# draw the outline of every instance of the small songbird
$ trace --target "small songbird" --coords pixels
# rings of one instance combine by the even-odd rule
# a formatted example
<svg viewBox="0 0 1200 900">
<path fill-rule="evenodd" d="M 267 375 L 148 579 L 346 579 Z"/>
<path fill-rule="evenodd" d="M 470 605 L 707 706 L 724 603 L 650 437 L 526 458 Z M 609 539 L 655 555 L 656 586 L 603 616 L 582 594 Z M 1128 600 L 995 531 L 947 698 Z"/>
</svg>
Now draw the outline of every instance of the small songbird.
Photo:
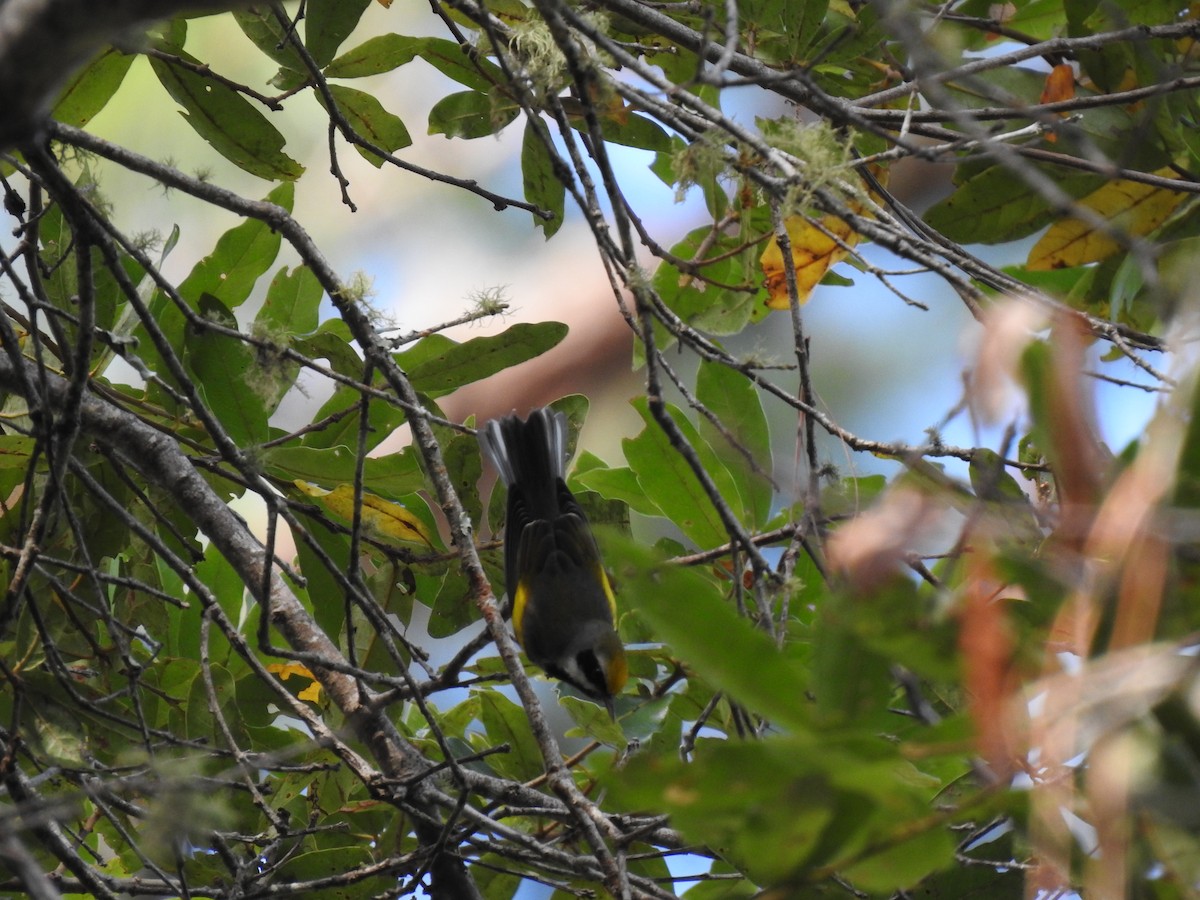
<svg viewBox="0 0 1200 900">
<path fill-rule="evenodd" d="M 506 588 L 516 638 L 530 660 L 550 675 L 572 685 L 587 696 L 602 702 L 614 719 L 614 697 L 622 690 L 628 675 L 625 652 L 615 627 L 616 601 L 584 511 L 564 482 L 568 422 L 564 414 L 544 407 L 533 411 L 525 422 L 515 415 L 489 421 L 478 431 L 481 448 L 494 463 L 508 491 L 504 546 Z"/>
</svg>

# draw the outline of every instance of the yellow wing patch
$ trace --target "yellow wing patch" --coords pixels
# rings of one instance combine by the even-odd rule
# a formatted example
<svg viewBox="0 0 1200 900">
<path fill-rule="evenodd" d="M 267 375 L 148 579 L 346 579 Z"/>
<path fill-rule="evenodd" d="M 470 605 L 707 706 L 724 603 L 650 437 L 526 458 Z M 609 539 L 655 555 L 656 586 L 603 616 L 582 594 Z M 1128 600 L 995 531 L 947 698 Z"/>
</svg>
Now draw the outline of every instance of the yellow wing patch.
<svg viewBox="0 0 1200 900">
<path fill-rule="evenodd" d="M 601 562 L 597 559 L 595 567 L 594 574 L 601 585 L 608 601 L 614 624 L 617 618 L 617 607 L 616 600 L 606 573 Z"/>
<path fill-rule="evenodd" d="M 524 580 L 519 580 L 515 590 L 515 596 L 510 598 L 512 606 L 512 620 L 517 641 L 524 648 L 523 629 L 523 619 L 529 596 L 529 590 Z"/>
<path fill-rule="evenodd" d="M 531 592 L 526 580 L 519 579 L 515 589 L 514 596 L 510 598 L 512 623 L 517 641 L 524 647 L 523 626 L 524 615 L 528 607 Z M 617 617 L 617 606 L 615 596 L 603 567 L 598 560 L 593 571 L 593 575 L 599 582 L 607 599 L 614 623 Z M 626 675 L 622 675 L 622 685 Z"/>
</svg>

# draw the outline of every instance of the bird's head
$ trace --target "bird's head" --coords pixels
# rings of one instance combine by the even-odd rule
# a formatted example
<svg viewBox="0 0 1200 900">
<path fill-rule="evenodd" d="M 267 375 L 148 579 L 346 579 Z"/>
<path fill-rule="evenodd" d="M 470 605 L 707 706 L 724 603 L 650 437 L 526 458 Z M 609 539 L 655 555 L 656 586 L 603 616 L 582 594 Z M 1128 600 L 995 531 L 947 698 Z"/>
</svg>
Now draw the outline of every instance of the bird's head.
<svg viewBox="0 0 1200 900">
<path fill-rule="evenodd" d="M 626 654 L 618 634 L 610 623 L 599 620 L 586 623 L 577 633 L 562 657 L 545 667 L 548 673 L 572 685 L 590 698 L 603 702 L 610 715 L 615 719 L 614 698 L 623 689 L 628 677 Z"/>
</svg>

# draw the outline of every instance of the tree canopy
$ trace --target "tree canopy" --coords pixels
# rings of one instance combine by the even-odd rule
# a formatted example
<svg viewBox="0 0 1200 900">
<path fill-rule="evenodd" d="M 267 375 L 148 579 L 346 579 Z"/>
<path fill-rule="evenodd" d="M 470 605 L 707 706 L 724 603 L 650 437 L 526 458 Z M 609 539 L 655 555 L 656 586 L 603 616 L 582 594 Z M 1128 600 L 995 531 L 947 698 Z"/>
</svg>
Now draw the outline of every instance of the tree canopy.
<svg viewBox="0 0 1200 900">
<path fill-rule="evenodd" d="M 1194 897 L 1200 883 L 1200 724 L 1196 685 L 1200 417 L 1194 413 L 1200 24 L 1194 5 L 1146 0 L 965 0 L 936 4 L 887 0 L 431 0 L 420 35 L 359 27 L 370 0 L 204 5 L 229 25 L 230 53 L 259 73 L 252 83 L 188 43 L 196 4 L 36 0 L 0 4 L 0 169 L 11 237 L 0 252 L 0 862 L 0 890 L 38 897 L 511 897 L 539 883 L 556 897 L 988 896 Z M 586 226 L 633 340 L 641 430 L 623 442 L 623 460 L 577 452 L 568 480 L 596 525 L 618 597 L 631 677 L 616 714 L 566 689 L 537 693 L 501 613 L 503 488 L 487 493 L 474 420 L 445 414 L 452 393 L 553 351 L 568 332 L 561 322 L 520 322 L 460 341 L 444 331 L 507 311 L 491 296 L 439 326 L 395 333 L 356 277 L 329 259 L 295 204 L 300 185 L 333 178 L 348 209 L 356 202 L 343 166 L 353 152 L 377 167 L 377 188 L 431 179 L 503 228 L 532 222 L 550 242 L 568 220 Z M 912 443 L 856 427 L 822 401 L 805 304 L 814 293 L 851 311 L 857 291 L 883 290 L 913 318 L 930 304 L 928 275 L 978 324 L 958 398 Z M 182 114 L 210 153 L 262 182 L 253 195 L 89 129 L 136 64 L 162 85 L 147 121 Z M 192 199 L 229 228 L 172 278 L 180 232 L 138 220 L 137 203 L 105 182 L 115 168 Z M 415 139 L 479 140 L 519 132 L 519 197 L 481 177 L 418 166 L 407 154 Z M 705 221 L 683 234 L 652 227 L 614 147 L 632 148 L 668 188 L 703 200 Z M 1151 420 L 1127 447 L 1102 442 L 1099 384 L 1109 397 L 1154 395 Z M 328 166 L 306 164 L 274 110 L 319 106 Z M 422 65 L 444 75 L 425 122 L 405 121 L 388 107 Z M 591 404 L 578 392 L 558 399 L 575 443 Z M 323 397 L 296 424 L 280 404 L 308 391 Z M 765 333 L 787 336 L 784 360 L 751 350 Z M 571 719 L 565 738 L 550 722 L 547 698 Z M 948 171 L 937 202 L 910 197 Z M 966 421 L 972 442 L 952 444 L 943 432 Z M 887 474 L 859 474 L 865 459 L 889 460 Z M 407 426 L 409 446 L 380 446 Z"/>
</svg>

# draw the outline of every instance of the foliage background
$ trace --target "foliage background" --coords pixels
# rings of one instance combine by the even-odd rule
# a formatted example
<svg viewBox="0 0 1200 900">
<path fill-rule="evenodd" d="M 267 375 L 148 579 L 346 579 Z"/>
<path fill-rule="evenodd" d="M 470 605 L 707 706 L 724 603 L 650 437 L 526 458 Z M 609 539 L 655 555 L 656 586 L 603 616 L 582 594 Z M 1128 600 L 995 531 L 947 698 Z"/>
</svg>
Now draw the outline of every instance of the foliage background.
<svg viewBox="0 0 1200 900">
<path fill-rule="evenodd" d="M 0 658 L 0 851 L 7 889 L 39 896 L 512 896 L 539 883 L 556 896 L 806 896 L 810 894 L 1189 896 L 1195 894 L 1194 504 L 1198 454 L 1191 410 L 1196 98 L 1194 9 L 1174 3 L 855 4 L 770 0 L 695 4 L 456 2 L 402 11 L 365 1 L 253 6 L 150 25 L 168 6 L 123 0 L 89 20 L 73 0 L 0 7 L 5 206 L 15 232 L 3 256 Z M 628 362 L 629 333 L 640 393 L 624 411 L 628 439 L 577 453 L 571 483 L 593 512 L 621 596 L 634 676 L 613 723 L 592 702 L 533 689 L 492 595 L 502 500 L 483 483 L 471 412 L 509 407 L 523 363 L 546 360 L 526 402 L 558 399 L 578 434 L 598 393 L 596 361 Z M 891 359 L 942 379 L 962 366 L 942 321 L 970 320 L 974 345 L 956 388 L 931 403 L 894 391 Z M 1096 384 L 1108 404 L 1153 397 L 1149 426 L 1125 447 L 1099 440 Z M 374 289 L 409 300 L 392 318 L 372 295 L 353 253 L 396 245 L 418 261 Z M 517 323 L 477 270 L 521 274 L 510 296 L 550 295 L 552 309 Z M 688 225 L 656 211 L 629 159 L 690 202 Z M 869 413 L 852 413 L 841 371 L 877 371 Z M 160 141 L 169 121 L 196 135 L 181 164 Z M 421 191 L 404 213 L 381 210 L 397 184 Z M 612 286 L 599 314 L 587 307 L 589 271 Z M 567 280 L 547 278 L 546 251 L 565 245 Z M 553 378 L 563 367 L 588 372 L 580 393 Z M 481 220 L 487 237 L 468 243 L 458 217 Z M 917 322 L 906 340 L 887 332 L 892 319 Z M 560 708 L 570 719 L 567 740 L 546 719 Z M 863 347 L 882 331 L 893 354 Z"/>
</svg>

